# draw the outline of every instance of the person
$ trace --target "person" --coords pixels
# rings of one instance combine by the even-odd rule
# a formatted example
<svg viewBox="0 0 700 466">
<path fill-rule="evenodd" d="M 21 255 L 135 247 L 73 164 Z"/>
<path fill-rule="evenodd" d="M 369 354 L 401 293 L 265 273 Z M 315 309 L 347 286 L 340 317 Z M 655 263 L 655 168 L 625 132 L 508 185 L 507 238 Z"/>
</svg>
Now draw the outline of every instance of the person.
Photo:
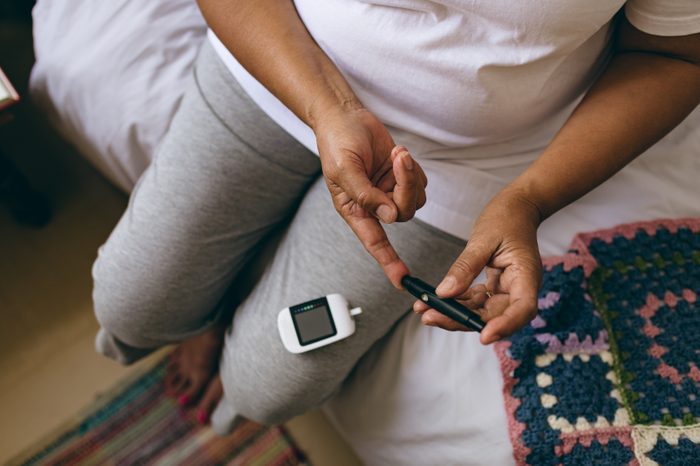
<svg viewBox="0 0 700 466">
<path fill-rule="evenodd" d="M 479 311 L 487 324 L 479 339 L 485 345 L 509 336 L 535 317 L 541 271 L 536 230 L 545 219 L 603 183 L 684 119 L 700 103 L 700 6 L 691 0 L 676 1 L 672 10 L 663 1 L 555 2 L 515 5 L 501 1 L 482 4 L 452 0 L 339 1 L 199 0 L 199 5 L 213 33 L 197 59 L 195 78 L 153 162 L 136 185 L 125 214 L 101 250 L 93 269 L 95 312 L 101 326 L 96 345 L 101 352 L 127 364 L 168 343 L 177 343 L 165 384 L 185 405 L 196 404 L 199 419 L 205 423 L 217 404 L 224 420 L 237 413 L 265 423 L 278 423 L 323 403 L 336 392 L 359 359 L 401 319 L 412 300 L 399 290 L 401 277 L 410 272 L 436 284 L 439 295 L 458 298 Z M 282 307 L 338 291 L 365 311 L 352 338 L 300 356 L 284 351 L 274 321 Z M 278 228 L 285 231 L 266 269 L 242 304 L 235 302 L 235 292 L 246 274 L 245 265 Z M 425 324 L 452 330 L 466 329 L 417 301 L 413 306 Z M 473 284 L 485 267 L 487 283 Z"/>
</svg>

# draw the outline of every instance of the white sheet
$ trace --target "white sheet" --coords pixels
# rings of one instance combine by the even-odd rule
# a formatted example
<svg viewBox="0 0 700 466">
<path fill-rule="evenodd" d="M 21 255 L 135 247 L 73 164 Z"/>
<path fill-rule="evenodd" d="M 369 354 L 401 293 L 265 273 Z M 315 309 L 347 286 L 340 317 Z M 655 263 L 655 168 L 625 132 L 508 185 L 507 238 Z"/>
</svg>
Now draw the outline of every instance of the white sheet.
<svg viewBox="0 0 700 466">
<path fill-rule="evenodd" d="M 130 0 L 91 1 L 87 0 L 40 0 L 34 10 L 34 45 L 37 60 L 30 81 L 32 97 L 42 105 L 56 126 L 107 178 L 128 192 L 150 161 L 155 148 L 165 132 L 178 106 L 187 82 L 191 79 L 191 67 L 206 33 L 206 25 L 193 0 L 134 1 Z"/>
<path fill-rule="evenodd" d="M 128 191 L 149 162 L 178 105 L 200 43 L 205 37 L 205 26 L 192 0 L 94 2 L 87 0 L 40 0 L 35 10 L 35 42 L 37 61 L 31 84 L 34 95 L 54 119 L 61 130 L 106 176 Z M 326 411 L 366 464 L 375 465 L 503 465 L 513 463 L 501 393 L 502 379 L 493 349 L 480 346 L 474 337 L 421 326 L 415 317 L 402 320 L 393 333 L 365 357 L 339 395 L 326 406 Z M 662 217 L 700 216 L 700 109 L 669 136 L 603 186 L 545 222 L 539 236 L 543 254 L 562 254 L 575 232 L 613 226 L 619 223 Z M 495 175 L 506 177 L 512 175 L 504 171 Z"/>
</svg>

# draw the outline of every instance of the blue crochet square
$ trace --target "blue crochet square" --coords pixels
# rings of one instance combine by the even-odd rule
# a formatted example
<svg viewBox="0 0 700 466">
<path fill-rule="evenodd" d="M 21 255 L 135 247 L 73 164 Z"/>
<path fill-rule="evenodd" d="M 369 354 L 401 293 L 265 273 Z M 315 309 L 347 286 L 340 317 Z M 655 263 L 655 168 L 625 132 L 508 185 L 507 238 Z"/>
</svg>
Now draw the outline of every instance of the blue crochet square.
<svg viewBox="0 0 700 466">
<path fill-rule="evenodd" d="M 613 348 L 618 359 L 624 397 L 635 422 L 674 425 L 700 423 L 700 357 L 698 353 L 700 329 L 700 264 L 695 247 L 700 247 L 700 235 L 694 234 L 687 228 L 680 228 L 673 237 L 668 230 L 660 228 L 654 236 L 640 230 L 632 240 L 617 235 L 612 243 L 596 240 L 591 241 L 590 250 L 600 265 L 606 266 L 595 271 L 590 281 L 599 305 L 613 331 Z"/>
<path fill-rule="evenodd" d="M 504 376 L 504 390 L 515 459 L 518 464 L 549 465 L 627 464 L 644 456 L 663 465 L 700 464 L 700 349 L 700 220 L 688 219 L 676 221 L 656 221 L 629 225 L 577 236 L 568 255 L 546 261 L 537 317 L 507 342 L 496 344 Z"/>
<path fill-rule="evenodd" d="M 522 443 L 532 451 L 527 458 L 528 464 L 546 464 L 555 454 L 556 449 L 562 445 L 561 437 L 564 430 L 572 428 L 576 431 L 580 417 L 589 422 L 589 430 L 603 417 L 610 426 L 615 422 L 618 411 L 624 411 L 623 407 L 611 394 L 615 388 L 610 378 L 612 367 L 605 361 L 606 355 L 601 354 L 573 356 L 568 362 L 563 354 L 552 355 L 547 353 L 523 362 L 516 368 L 513 375 L 518 381 L 511 394 L 521 402 L 514 414 L 515 419 L 528 425 L 528 429 L 522 433 Z"/>
<path fill-rule="evenodd" d="M 582 266 L 576 266 L 567 270 L 562 262 L 553 266 L 545 272 L 539 295 L 539 308 L 538 317 L 528 326 L 522 329 L 510 339 L 511 344 L 509 351 L 514 359 L 523 359 L 546 352 L 583 351 L 593 353 L 608 349 L 606 331 L 602 320 L 586 291 L 586 277 Z"/>
<path fill-rule="evenodd" d="M 625 445 L 615 438 L 608 440 L 606 445 L 594 439 L 588 447 L 580 444 L 575 445 L 570 453 L 563 455 L 559 458 L 563 466 L 579 466 L 602 465 L 616 466 L 629 464 L 634 457 L 634 453 L 631 448 Z"/>
<path fill-rule="evenodd" d="M 664 438 L 659 438 L 652 451 L 645 455 L 660 465 L 669 466 L 686 466 L 690 465 L 689 459 L 694 458 L 698 461 L 694 464 L 700 463 L 700 444 L 694 443 L 687 438 L 680 438 L 677 445 L 672 445 L 666 442 Z"/>
</svg>

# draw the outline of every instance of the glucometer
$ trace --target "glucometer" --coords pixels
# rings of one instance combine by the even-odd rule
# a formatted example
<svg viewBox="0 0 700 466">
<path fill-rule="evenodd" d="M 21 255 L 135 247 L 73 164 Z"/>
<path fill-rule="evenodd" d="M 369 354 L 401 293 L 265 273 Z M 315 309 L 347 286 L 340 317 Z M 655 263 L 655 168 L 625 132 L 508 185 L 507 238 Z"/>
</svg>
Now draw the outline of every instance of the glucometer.
<svg viewBox="0 0 700 466">
<path fill-rule="evenodd" d="M 348 337 L 355 332 L 355 324 L 354 317 L 362 313 L 361 308 L 350 308 L 348 301 L 341 294 L 332 294 L 324 297 L 309 301 L 286 308 L 279 312 L 277 322 L 281 339 L 285 348 L 292 353 L 303 353 L 330 344 Z"/>
<path fill-rule="evenodd" d="M 479 332 L 484 328 L 485 324 L 477 313 L 464 306 L 453 299 L 438 297 L 435 292 L 435 288 L 426 283 L 418 278 L 406 275 L 402 278 L 401 283 L 406 289 L 411 294 L 427 304 L 434 309 L 461 324 L 471 329 Z"/>
</svg>

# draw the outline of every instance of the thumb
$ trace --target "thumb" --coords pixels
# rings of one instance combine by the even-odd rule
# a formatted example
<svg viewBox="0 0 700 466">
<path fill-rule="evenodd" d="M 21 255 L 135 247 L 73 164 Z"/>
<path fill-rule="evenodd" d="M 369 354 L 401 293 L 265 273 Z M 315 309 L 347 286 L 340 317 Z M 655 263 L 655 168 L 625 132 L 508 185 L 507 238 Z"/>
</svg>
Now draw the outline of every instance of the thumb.
<svg viewBox="0 0 700 466">
<path fill-rule="evenodd" d="M 487 244 L 477 242 L 476 240 L 470 240 L 464 250 L 449 269 L 445 277 L 436 289 L 436 293 L 442 297 L 455 297 L 467 291 L 472 283 L 490 261 L 494 248 L 490 248 Z"/>
</svg>

